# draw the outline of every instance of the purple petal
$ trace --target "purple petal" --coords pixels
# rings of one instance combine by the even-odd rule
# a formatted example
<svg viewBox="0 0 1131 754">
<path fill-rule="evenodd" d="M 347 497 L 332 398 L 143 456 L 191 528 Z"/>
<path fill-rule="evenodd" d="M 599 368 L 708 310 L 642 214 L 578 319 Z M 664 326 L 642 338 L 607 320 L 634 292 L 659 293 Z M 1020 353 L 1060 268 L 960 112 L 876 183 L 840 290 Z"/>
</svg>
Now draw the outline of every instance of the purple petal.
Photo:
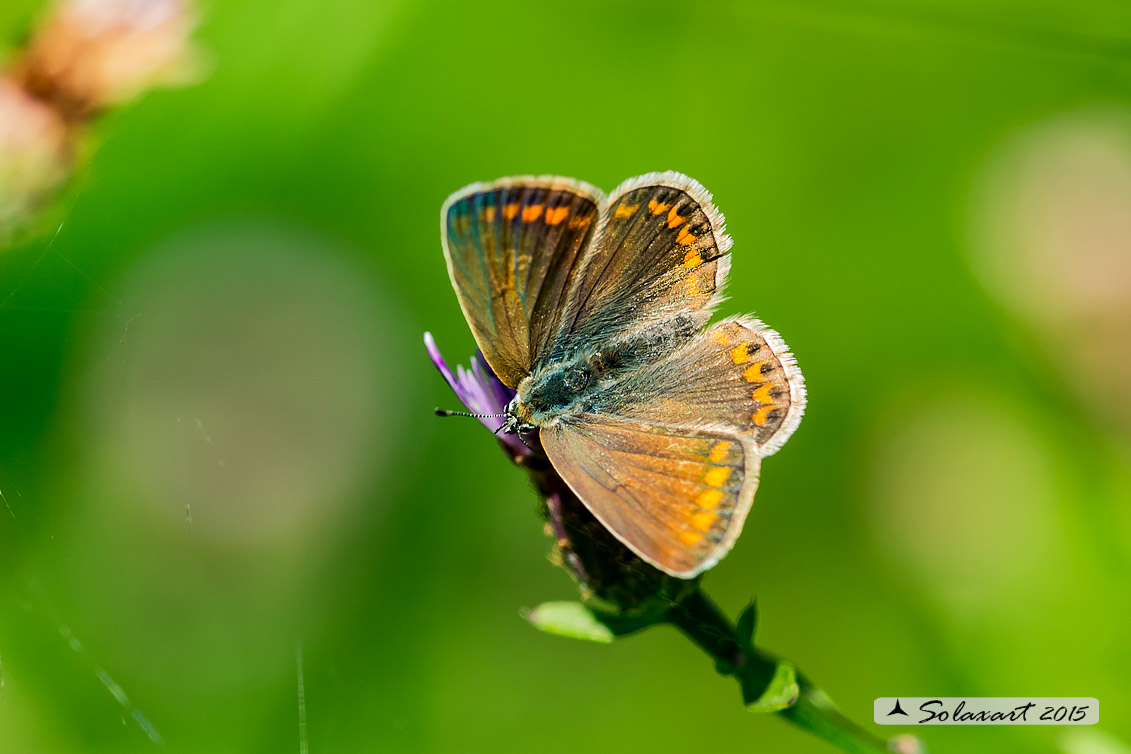
<svg viewBox="0 0 1131 754">
<path fill-rule="evenodd" d="M 446 364 L 436 345 L 433 337 L 430 332 L 424 332 L 424 343 L 432 361 L 450 387 L 458 394 L 455 379 Z"/>
<path fill-rule="evenodd" d="M 504 423 L 503 414 L 514 393 L 502 383 L 479 356 L 473 357 L 471 370 L 457 364 L 455 376 L 450 370 L 436 345 L 431 333 L 426 332 L 423 337 L 426 348 L 433 363 L 461 402 L 473 414 L 497 414 L 501 416 L 485 416 L 476 418 L 489 430 L 496 432 Z M 516 435 L 499 434 L 495 435 L 516 452 L 523 455 L 530 454 L 529 450 Z"/>
<path fill-rule="evenodd" d="M 471 362 L 472 369 L 479 380 L 490 387 L 496 402 L 506 406 L 515 397 L 515 391 L 509 388 L 496 376 L 487 363 L 481 351 L 477 351 Z"/>
</svg>

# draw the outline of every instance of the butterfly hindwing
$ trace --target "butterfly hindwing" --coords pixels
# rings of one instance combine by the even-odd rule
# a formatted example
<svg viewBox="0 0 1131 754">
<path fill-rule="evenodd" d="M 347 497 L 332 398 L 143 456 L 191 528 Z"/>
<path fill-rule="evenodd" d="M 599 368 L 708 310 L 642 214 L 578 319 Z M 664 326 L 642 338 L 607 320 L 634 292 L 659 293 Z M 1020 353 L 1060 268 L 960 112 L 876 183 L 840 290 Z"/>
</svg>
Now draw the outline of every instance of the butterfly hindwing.
<svg viewBox="0 0 1131 754">
<path fill-rule="evenodd" d="M 556 470 L 603 525 L 642 559 L 665 572 L 683 578 L 691 578 L 712 566 L 730 549 L 739 534 L 756 490 L 761 457 L 733 432 L 709 427 L 677 427 L 644 423 L 608 415 L 581 414 L 541 430 L 541 441 Z"/>
<path fill-rule="evenodd" d="M 561 340 L 569 346 L 644 328 L 676 316 L 689 316 L 697 325 L 706 324 L 729 269 L 730 239 L 725 233 L 723 216 L 712 203 L 710 194 L 697 182 L 676 172 L 647 174 L 624 182 L 609 198 L 602 214 L 601 231 L 588 251 L 570 297 Z"/>
<path fill-rule="evenodd" d="M 699 333 L 651 365 L 633 371 L 592 403 L 593 412 L 565 418 L 541 432 L 542 443 L 555 468 L 601 522 L 641 558 L 670 574 L 688 579 L 714 564 L 731 548 L 752 505 L 761 458 L 776 451 L 796 428 L 804 411 L 806 395 L 802 376 L 781 338 L 754 318 L 727 318 Z"/>
<path fill-rule="evenodd" d="M 778 334 L 754 318 L 738 317 L 719 322 L 691 339 L 660 360 L 625 377 L 615 392 L 617 400 L 606 403 L 605 410 L 643 422 L 663 422 L 677 424 L 711 423 L 729 427 L 752 440 L 759 454 L 764 457 L 777 451 L 798 426 L 805 407 L 806 393 L 803 378 L 792 355 Z M 645 401 L 635 396 L 649 396 Z"/>
<path fill-rule="evenodd" d="M 505 384 L 514 388 L 559 330 L 563 304 L 598 221 L 604 195 L 595 188 L 566 178 L 507 178 L 490 184 L 472 184 L 449 198 L 442 210 L 443 245 L 451 280 L 464 313 L 490 366 Z"/>
</svg>

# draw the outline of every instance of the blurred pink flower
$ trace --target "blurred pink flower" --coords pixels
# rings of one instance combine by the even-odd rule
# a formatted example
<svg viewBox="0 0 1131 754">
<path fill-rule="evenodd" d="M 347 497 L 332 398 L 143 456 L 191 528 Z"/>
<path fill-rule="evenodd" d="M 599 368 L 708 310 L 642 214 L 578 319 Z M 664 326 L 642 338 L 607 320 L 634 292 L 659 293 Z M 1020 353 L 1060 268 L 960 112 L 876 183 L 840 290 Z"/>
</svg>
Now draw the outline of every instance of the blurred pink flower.
<svg viewBox="0 0 1131 754">
<path fill-rule="evenodd" d="M 201 70 L 200 57 L 188 39 L 198 20 L 187 0 L 62 0 L 51 9 L 7 72 L 0 69 L 0 233 L 8 234 L 32 214 L 69 176 L 72 155 L 91 119 L 107 107 L 130 100 L 148 88 L 194 81 Z"/>
<path fill-rule="evenodd" d="M 66 125 L 58 114 L 48 106 L 28 95 L 11 79 L 0 74 L 0 229 L 7 227 L 26 214 L 48 194 L 65 180 L 69 168 L 70 150 Z"/>
<path fill-rule="evenodd" d="M 977 205 L 974 265 L 988 289 L 1036 332 L 1065 385 L 1075 391 L 1102 424 L 1131 430 L 1131 112 L 1114 108 L 1090 110 L 1063 116 L 1019 134 L 1003 148 L 988 170 Z"/>
<path fill-rule="evenodd" d="M 31 39 L 17 69 L 26 90 L 51 104 L 67 119 L 83 118 L 108 106 L 128 101 L 150 87 L 188 83 L 195 79 L 200 69 L 198 53 L 192 47 L 189 38 L 197 23 L 196 14 L 185 0 L 62 0 L 49 13 Z"/>
</svg>

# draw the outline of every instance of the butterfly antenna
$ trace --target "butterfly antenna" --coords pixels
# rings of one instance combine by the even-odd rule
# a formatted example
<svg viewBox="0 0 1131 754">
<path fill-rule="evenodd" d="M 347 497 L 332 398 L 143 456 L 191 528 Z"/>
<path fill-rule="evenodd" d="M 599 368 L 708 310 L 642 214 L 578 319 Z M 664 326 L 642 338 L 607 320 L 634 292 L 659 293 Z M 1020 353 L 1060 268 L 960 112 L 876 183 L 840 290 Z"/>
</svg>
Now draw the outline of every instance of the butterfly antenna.
<svg viewBox="0 0 1131 754">
<path fill-rule="evenodd" d="M 438 408 L 433 409 L 437 416 L 459 416 L 475 418 L 496 418 L 505 417 L 506 413 L 492 414 L 479 414 L 467 412 L 447 410 Z M 515 433 L 521 443 L 534 453 L 534 450 L 526 441 L 521 433 Z M 492 433 L 497 435 L 506 428 L 506 424 L 502 424 Z"/>
<path fill-rule="evenodd" d="M 433 412 L 438 416 L 444 417 L 457 416 L 476 418 L 498 418 L 506 416 L 506 413 L 490 414 L 482 414 L 459 411 L 455 411 L 436 408 Z"/>
</svg>

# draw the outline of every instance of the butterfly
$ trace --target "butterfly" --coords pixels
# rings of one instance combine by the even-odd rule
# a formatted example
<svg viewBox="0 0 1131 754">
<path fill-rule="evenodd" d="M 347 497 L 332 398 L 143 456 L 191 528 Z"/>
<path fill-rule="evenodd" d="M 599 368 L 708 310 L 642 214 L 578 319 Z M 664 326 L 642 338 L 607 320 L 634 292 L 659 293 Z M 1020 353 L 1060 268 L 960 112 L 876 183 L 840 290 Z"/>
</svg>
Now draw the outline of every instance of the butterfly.
<svg viewBox="0 0 1131 754">
<path fill-rule="evenodd" d="M 803 378 L 794 358 L 778 334 L 752 317 L 730 317 L 709 325 L 730 266 L 731 240 L 710 194 L 697 182 L 677 172 L 632 177 L 608 196 L 589 184 L 562 177 L 518 177 L 469 185 L 448 198 L 441 211 L 442 242 L 449 275 L 463 313 L 490 368 L 516 395 L 506 407 L 501 431 L 522 436 L 535 432 L 551 464 L 584 504 L 608 530 L 644 561 L 673 576 L 690 579 L 713 566 L 729 551 L 740 534 L 758 484 L 761 459 L 777 451 L 798 426 L 807 400 Z"/>
</svg>

